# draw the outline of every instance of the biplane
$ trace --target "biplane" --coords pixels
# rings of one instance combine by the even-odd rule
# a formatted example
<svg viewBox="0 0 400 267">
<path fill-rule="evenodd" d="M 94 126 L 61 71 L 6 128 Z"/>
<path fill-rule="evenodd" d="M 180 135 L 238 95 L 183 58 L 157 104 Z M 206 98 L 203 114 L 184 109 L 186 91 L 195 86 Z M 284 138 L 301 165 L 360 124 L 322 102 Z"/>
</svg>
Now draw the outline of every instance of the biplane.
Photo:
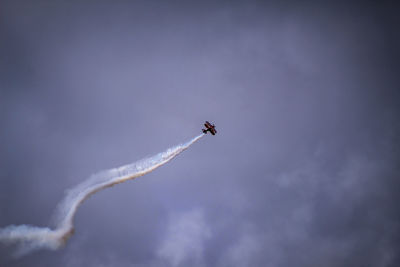
<svg viewBox="0 0 400 267">
<path fill-rule="evenodd" d="M 211 124 L 210 122 L 206 121 L 204 125 L 206 128 L 207 129 L 202 129 L 203 133 L 206 134 L 208 133 L 206 132 L 210 132 L 213 135 L 215 135 L 217 132 L 215 128 L 215 125 Z"/>
</svg>

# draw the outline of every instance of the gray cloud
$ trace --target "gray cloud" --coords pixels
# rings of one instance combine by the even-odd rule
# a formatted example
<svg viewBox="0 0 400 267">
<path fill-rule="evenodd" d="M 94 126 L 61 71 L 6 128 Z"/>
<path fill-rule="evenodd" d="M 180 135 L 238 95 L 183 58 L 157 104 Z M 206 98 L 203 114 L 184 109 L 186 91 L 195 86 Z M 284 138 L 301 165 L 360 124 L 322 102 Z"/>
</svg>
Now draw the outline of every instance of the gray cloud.
<svg viewBox="0 0 400 267">
<path fill-rule="evenodd" d="M 173 214 L 168 224 L 168 229 L 166 237 L 161 243 L 161 245 L 157 251 L 158 256 L 163 260 L 167 261 L 170 266 L 183 266 L 187 265 L 196 266 L 204 266 L 204 261 L 203 257 L 204 245 L 205 240 L 211 237 L 211 232 L 205 222 L 203 211 L 198 209 L 193 210 L 179 215 Z"/>
<path fill-rule="evenodd" d="M 277 266 L 397 266 L 399 262 L 399 213 L 397 208 L 399 183 L 398 66 L 398 12 L 395 7 L 371 2 L 360 5 L 353 3 L 228 2 L 221 1 L 194 3 L 141 1 L 127 2 L 3 1 L 0 13 L 0 188 L 0 227 L 14 224 L 49 225 L 52 214 L 65 191 L 98 171 L 122 165 L 153 154 L 200 133 L 201 124 L 208 119 L 217 125 L 218 135 L 204 138 L 170 164 L 143 178 L 103 191 L 83 204 L 76 217 L 76 233 L 64 249 L 56 252 L 39 252 L 18 260 L 10 258 L 12 248 L 0 246 L 0 266 L 149 266 L 174 265 L 174 257 L 181 255 L 175 265 L 232 266 L 236 265 Z M 197 209 L 201 211 L 190 218 L 204 229 L 194 233 L 173 229 L 172 225 Z M 197 247 L 191 249 L 171 233 L 175 230 L 185 240 L 197 239 Z"/>
</svg>

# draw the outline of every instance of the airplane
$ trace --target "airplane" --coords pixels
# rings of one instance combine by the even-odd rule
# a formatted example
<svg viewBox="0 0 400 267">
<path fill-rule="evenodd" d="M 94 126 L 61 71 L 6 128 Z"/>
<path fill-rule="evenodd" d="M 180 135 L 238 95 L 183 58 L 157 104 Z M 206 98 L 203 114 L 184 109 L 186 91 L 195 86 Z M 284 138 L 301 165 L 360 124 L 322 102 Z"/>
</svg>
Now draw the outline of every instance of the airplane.
<svg viewBox="0 0 400 267">
<path fill-rule="evenodd" d="M 204 125 L 206 128 L 207 129 L 202 129 L 203 133 L 206 134 L 207 134 L 208 130 L 212 135 L 215 135 L 217 132 L 215 128 L 215 125 L 211 124 L 210 122 L 206 121 Z"/>
</svg>

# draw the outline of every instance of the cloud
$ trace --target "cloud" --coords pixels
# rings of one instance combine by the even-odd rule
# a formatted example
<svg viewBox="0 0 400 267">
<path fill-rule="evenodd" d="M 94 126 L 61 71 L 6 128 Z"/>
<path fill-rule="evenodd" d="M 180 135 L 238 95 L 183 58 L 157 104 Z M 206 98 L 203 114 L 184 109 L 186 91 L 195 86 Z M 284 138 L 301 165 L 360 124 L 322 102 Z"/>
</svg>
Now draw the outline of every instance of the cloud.
<svg viewBox="0 0 400 267">
<path fill-rule="evenodd" d="M 5 2 L 0 11 L 3 19 L 0 28 L 3 38 L 0 53 L 5 60 L 1 61 L 0 94 L 0 228 L 12 224 L 48 225 L 48 219 L 66 188 L 71 188 L 93 172 L 145 156 L 200 131 L 202 120 L 214 121 L 219 135 L 205 138 L 182 158 L 142 179 L 97 194 L 80 208 L 76 220 L 77 232 L 64 249 L 56 252 L 39 252 L 14 262 L 8 261 L 9 249 L 0 245 L 0 266 L 219 266 L 242 265 L 266 266 L 400 266 L 399 249 L 399 137 L 398 12 L 387 4 L 361 5 L 355 3 L 301 5 L 282 1 L 266 3 L 245 2 L 157 3 L 150 1 L 103 1 L 96 3 L 45 0 L 39 5 L 24 0 Z M 76 260 L 63 264 L 64 255 Z M 80 249 L 70 250 L 79 242 Z"/>
<path fill-rule="evenodd" d="M 232 244 L 229 248 L 221 257 L 218 266 L 224 267 L 225 266 L 252 266 L 253 260 L 262 250 L 261 244 L 259 239 L 253 229 L 246 227 L 246 229 L 240 234 L 238 240 Z"/>
<path fill-rule="evenodd" d="M 202 266 L 204 263 L 203 252 L 204 254 L 204 244 L 207 239 L 211 237 L 211 232 L 205 221 L 203 210 L 199 209 L 192 209 L 194 210 L 179 214 L 173 214 L 170 218 L 167 233 L 165 238 L 162 242 L 157 252 L 159 258 L 166 261 L 171 266 L 181 266 L 185 263 L 190 263 L 190 266 Z"/>
</svg>

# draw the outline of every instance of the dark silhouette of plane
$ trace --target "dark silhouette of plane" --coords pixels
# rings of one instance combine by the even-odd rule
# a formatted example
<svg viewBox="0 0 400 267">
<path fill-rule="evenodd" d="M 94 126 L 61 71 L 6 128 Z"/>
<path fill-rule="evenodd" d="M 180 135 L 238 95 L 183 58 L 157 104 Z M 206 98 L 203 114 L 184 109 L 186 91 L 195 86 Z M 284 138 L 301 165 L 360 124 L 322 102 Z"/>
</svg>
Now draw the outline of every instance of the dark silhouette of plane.
<svg viewBox="0 0 400 267">
<path fill-rule="evenodd" d="M 208 130 L 212 135 L 215 135 L 217 132 L 215 128 L 215 125 L 211 124 L 210 122 L 206 121 L 204 125 L 206 128 L 207 129 L 202 129 L 203 133 L 206 134 L 207 134 Z"/>
</svg>

